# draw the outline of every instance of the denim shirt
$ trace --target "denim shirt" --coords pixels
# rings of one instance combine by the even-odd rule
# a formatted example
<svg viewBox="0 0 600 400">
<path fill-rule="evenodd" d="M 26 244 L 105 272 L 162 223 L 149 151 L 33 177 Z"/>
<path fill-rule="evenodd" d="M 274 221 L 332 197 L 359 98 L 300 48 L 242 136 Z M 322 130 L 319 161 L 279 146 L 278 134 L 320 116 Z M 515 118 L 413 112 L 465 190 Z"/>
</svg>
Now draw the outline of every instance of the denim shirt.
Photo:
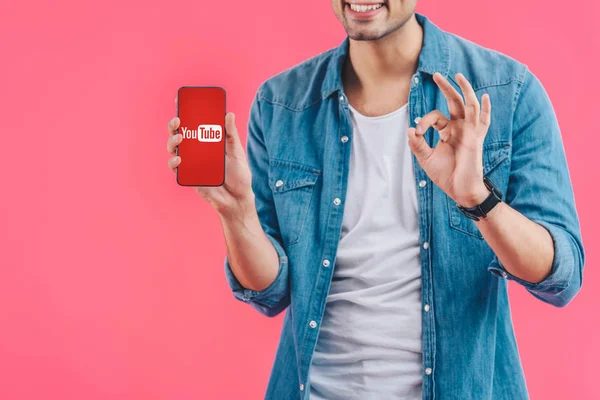
<svg viewBox="0 0 600 400">
<path fill-rule="evenodd" d="M 483 171 L 502 192 L 505 203 L 548 230 L 553 240 L 554 256 L 550 275 L 538 283 L 527 282 L 508 273 L 473 222 L 461 213 L 455 202 L 430 180 L 413 156 L 417 195 L 422 275 L 422 399 L 527 399 L 528 395 L 514 333 L 507 291 L 508 280 L 514 280 L 539 300 L 560 308 L 569 303 L 581 288 L 584 253 L 573 192 L 559 126 L 546 90 L 527 66 L 507 56 L 443 31 L 423 15 L 415 14 L 425 35 L 416 73 L 412 76 L 408 101 L 411 127 L 416 119 L 437 108 L 449 118 L 447 102 L 431 76 L 439 71 L 461 92 L 453 77 L 461 71 L 472 85 L 480 102 L 483 94 L 488 92 L 492 105 L 491 124 L 483 144 Z M 270 318 L 286 310 L 265 399 L 310 399 L 309 371 L 335 263 L 345 203 L 354 201 L 346 195 L 353 132 L 341 75 L 349 44 L 348 36 L 338 47 L 325 51 L 262 82 L 251 105 L 246 148 L 260 223 L 279 255 L 279 271 L 274 283 L 260 292 L 244 288 L 234 275 L 225 257 L 225 276 L 234 296 Z M 438 132 L 431 128 L 423 135 L 432 148 L 440 139 Z"/>
</svg>

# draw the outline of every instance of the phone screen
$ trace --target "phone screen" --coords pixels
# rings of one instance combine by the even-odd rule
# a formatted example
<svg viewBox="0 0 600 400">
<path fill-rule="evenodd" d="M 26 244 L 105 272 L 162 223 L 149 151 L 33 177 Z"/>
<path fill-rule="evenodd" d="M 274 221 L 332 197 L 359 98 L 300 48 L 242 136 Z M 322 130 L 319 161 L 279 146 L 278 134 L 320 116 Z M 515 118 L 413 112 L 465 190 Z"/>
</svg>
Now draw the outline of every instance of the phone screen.
<svg viewBox="0 0 600 400">
<path fill-rule="evenodd" d="M 177 103 L 177 115 L 181 121 L 177 132 L 183 135 L 183 141 L 177 146 L 176 154 L 181 157 L 181 161 L 176 170 L 176 179 L 178 184 L 184 186 L 219 186 L 224 183 L 225 175 L 225 115 L 226 111 L 225 96 L 225 90 L 220 87 L 204 87 L 184 86 L 179 89 Z"/>
</svg>

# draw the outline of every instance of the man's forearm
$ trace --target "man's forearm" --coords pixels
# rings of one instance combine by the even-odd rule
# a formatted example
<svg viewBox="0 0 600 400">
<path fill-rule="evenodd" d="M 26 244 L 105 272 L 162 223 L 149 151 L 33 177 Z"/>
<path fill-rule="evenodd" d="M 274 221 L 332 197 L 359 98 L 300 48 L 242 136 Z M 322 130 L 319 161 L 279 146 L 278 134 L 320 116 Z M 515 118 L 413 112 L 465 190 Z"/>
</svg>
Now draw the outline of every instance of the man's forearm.
<svg viewBox="0 0 600 400">
<path fill-rule="evenodd" d="M 256 210 L 254 198 L 252 197 L 229 208 L 218 212 L 226 242 L 227 256 L 232 271 L 238 280 L 245 288 L 257 291 L 267 288 L 277 277 L 279 265 L 278 254 L 261 226 Z"/>
<path fill-rule="evenodd" d="M 548 231 L 542 226 L 532 221 L 502 201 L 488 213 L 487 217 L 475 222 L 486 241 L 509 273 L 523 280 L 533 283 L 538 283 L 550 274 L 554 255 L 553 240 Z"/>
</svg>

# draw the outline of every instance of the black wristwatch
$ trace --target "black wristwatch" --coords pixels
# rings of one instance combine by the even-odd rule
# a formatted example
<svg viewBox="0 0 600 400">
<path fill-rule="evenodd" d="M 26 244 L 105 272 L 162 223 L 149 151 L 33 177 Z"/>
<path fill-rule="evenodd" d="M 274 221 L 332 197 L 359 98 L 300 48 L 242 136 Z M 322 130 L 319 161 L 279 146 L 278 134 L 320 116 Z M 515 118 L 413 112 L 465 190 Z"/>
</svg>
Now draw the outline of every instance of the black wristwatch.
<svg viewBox="0 0 600 400">
<path fill-rule="evenodd" d="M 465 215 L 469 218 L 473 220 L 478 221 L 482 218 L 486 217 L 488 213 L 492 210 L 494 206 L 502 201 L 502 193 L 493 183 L 488 177 L 484 176 L 483 180 L 485 185 L 491 192 L 485 200 L 481 203 L 473 207 L 464 207 L 458 204 L 457 205 L 458 209 Z"/>
</svg>

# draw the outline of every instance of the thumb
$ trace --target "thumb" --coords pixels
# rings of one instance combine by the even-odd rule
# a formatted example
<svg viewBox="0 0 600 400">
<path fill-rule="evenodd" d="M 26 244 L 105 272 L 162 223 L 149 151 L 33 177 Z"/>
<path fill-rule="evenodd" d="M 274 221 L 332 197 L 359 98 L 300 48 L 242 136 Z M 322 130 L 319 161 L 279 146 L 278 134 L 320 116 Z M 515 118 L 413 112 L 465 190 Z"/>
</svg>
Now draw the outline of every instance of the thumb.
<svg viewBox="0 0 600 400">
<path fill-rule="evenodd" d="M 235 114 L 232 112 L 228 112 L 225 117 L 225 125 L 226 141 L 232 144 L 240 144 L 240 140 L 239 135 L 237 128 L 235 124 Z"/>
<path fill-rule="evenodd" d="M 235 124 L 235 114 L 231 112 L 228 112 L 225 117 L 225 131 L 226 135 L 225 140 L 225 152 L 228 157 L 232 157 L 235 159 L 246 160 L 245 150 L 242 145 L 237 128 Z"/>
<path fill-rule="evenodd" d="M 417 134 L 415 128 L 411 127 L 408 130 L 408 142 L 409 146 L 416 157 L 419 164 L 423 167 L 424 163 L 434 150 L 428 145 L 422 134 Z"/>
</svg>

